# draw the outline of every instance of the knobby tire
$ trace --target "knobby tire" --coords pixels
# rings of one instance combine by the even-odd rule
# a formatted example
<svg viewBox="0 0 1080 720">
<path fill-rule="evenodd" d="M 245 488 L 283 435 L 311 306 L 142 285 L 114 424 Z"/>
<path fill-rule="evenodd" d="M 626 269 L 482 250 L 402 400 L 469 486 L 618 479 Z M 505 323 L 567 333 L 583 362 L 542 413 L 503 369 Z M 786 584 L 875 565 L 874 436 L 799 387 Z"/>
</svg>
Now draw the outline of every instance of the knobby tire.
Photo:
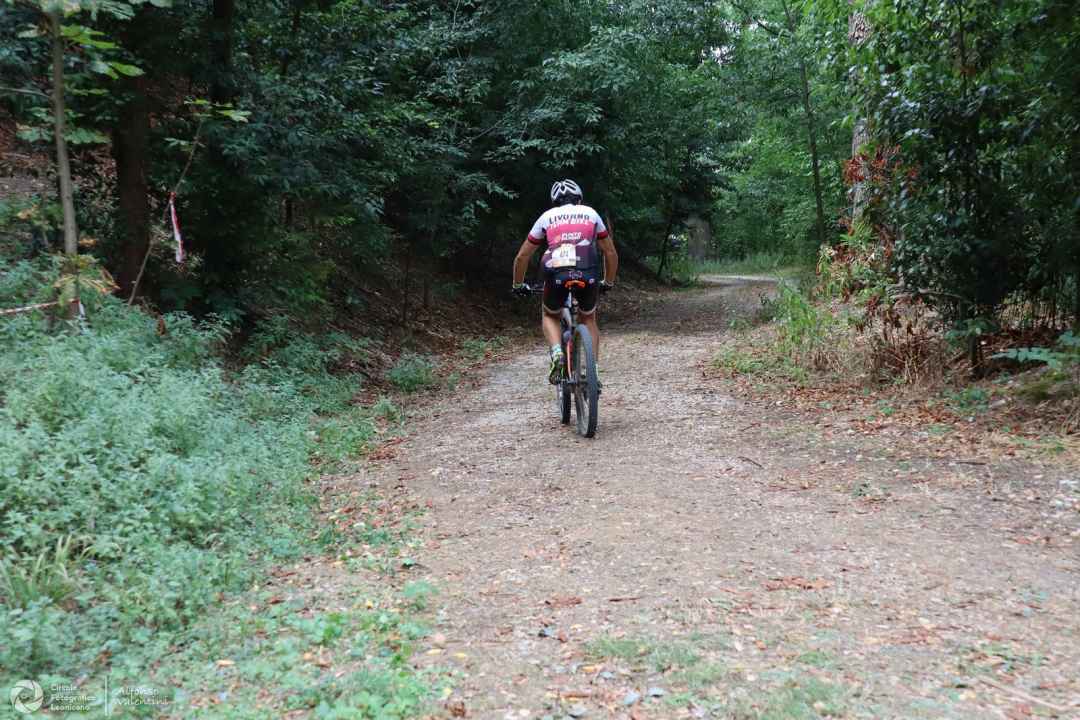
<svg viewBox="0 0 1080 720">
<path fill-rule="evenodd" d="M 578 325 L 575 331 L 572 353 L 573 357 L 572 367 L 573 371 L 575 408 L 578 434 L 590 439 L 595 436 L 598 422 L 598 405 L 599 391 L 593 342 L 591 335 L 585 325 Z"/>
</svg>

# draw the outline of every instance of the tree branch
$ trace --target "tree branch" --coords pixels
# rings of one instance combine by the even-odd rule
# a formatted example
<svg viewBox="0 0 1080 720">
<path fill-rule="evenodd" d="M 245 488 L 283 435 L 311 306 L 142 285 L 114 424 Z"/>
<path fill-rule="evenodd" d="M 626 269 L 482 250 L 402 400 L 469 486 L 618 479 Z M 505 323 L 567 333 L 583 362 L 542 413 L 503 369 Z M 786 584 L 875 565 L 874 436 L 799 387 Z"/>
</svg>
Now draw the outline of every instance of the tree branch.
<svg viewBox="0 0 1080 720">
<path fill-rule="evenodd" d="M 38 97 L 47 98 L 50 96 L 46 93 L 35 90 L 0 86 L 0 92 L 16 93 L 29 95 Z"/>
<path fill-rule="evenodd" d="M 758 17 L 747 8 L 733 0 L 729 0 L 730 4 L 737 10 L 743 14 L 746 20 L 752 23 L 774 37 L 780 38 L 785 34 L 782 28 L 777 28 L 772 26 L 764 20 Z"/>
</svg>

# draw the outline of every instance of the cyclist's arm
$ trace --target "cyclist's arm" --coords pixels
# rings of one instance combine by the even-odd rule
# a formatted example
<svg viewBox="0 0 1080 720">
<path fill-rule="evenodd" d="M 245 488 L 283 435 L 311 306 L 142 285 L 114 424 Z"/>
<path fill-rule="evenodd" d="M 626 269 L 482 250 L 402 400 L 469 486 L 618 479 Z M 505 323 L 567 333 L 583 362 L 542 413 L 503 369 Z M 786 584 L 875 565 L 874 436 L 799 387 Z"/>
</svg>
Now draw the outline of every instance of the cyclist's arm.
<svg viewBox="0 0 1080 720">
<path fill-rule="evenodd" d="M 515 259 L 513 269 L 513 283 L 516 285 L 523 283 L 530 262 L 532 257 L 541 245 L 534 239 L 530 236 L 522 244 Z"/>
<path fill-rule="evenodd" d="M 613 285 L 617 276 L 618 266 L 618 255 L 612 238 L 609 233 L 597 239 L 598 246 L 604 257 L 604 282 Z"/>
</svg>

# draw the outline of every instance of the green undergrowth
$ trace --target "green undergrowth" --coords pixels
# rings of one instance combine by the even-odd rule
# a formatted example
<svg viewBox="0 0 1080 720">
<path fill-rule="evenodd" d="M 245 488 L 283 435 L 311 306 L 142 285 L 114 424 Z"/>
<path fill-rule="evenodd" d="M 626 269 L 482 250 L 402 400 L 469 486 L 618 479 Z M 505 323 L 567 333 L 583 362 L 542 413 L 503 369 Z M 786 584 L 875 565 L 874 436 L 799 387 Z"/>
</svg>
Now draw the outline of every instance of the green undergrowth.
<svg viewBox="0 0 1080 720">
<path fill-rule="evenodd" d="M 408 584 L 403 592 L 372 591 L 372 596 L 350 596 L 339 609 L 312 611 L 303 598 L 281 603 L 268 592 L 242 600 L 255 608 L 240 604 L 224 607 L 199 625 L 193 641 L 163 663 L 154 673 L 155 686 L 178 685 L 169 704 L 184 710 L 183 717 L 248 719 L 281 717 L 295 713 L 321 718 L 390 720 L 418 716 L 429 706 L 438 678 L 417 673 L 409 663 L 417 641 L 429 633 L 427 625 L 415 618 L 422 606 L 409 597 Z"/>
<path fill-rule="evenodd" d="M 777 251 L 761 251 L 738 258 L 730 258 L 718 260 L 708 260 L 697 263 L 696 267 L 698 274 L 731 275 L 754 275 L 789 276 L 806 264 L 798 259 Z"/>
<path fill-rule="evenodd" d="M 332 371 L 346 356 L 363 354 L 364 343 L 342 335 L 311 336 L 295 332 L 285 318 L 274 318 L 262 324 L 241 352 L 242 365 L 226 362 L 224 351 L 231 329 L 213 318 L 200 322 L 180 313 L 157 319 L 111 299 L 91 306 L 84 321 L 46 320 L 39 312 L 0 320 L 0 534 L 0 688 L 31 677 L 46 688 L 100 675 L 136 679 L 166 656 L 185 653 L 221 634 L 204 623 L 275 565 L 326 552 L 341 539 L 316 523 L 317 498 L 307 481 L 321 473 L 346 471 L 373 440 L 378 424 L 401 416 L 387 400 L 370 409 L 352 404 L 359 387 L 355 376 Z M 33 299 L 29 292 L 48 272 L 26 262 L 0 266 L 0 296 L 6 304 Z M 414 707 L 401 664 L 389 663 L 372 682 L 383 695 Z M 354 679 L 349 702 L 360 708 L 368 680 Z M 369 628 L 370 614 L 360 613 L 341 620 L 350 628 Z M 269 618 L 244 617 L 241 605 L 229 622 L 270 622 Z M 397 713 L 353 713 L 350 717 L 400 717 L 408 713 Z"/>
<path fill-rule="evenodd" d="M 585 646 L 588 660 L 620 671 L 616 675 L 629 677 L 629 686 L 637 689 L 631 699 L 661 716 L 688 711 L 695 717 L 719 717 L 743 720 L 814 720 L 831 717 L 850 717 L 854 707 L 850 692 L 843 684 L 827 682 L 813 675 L 817 668 L 831 667 L 831 657 L 824 652 L 812 651 L 799 655 L 793 664 L 775 663 L 765 672 L 747 671 L 737 643 L 727 638 L 697 634 L 680 637 L 600 637 Z"/>
<path fill-rule="evenodd" d="M 755 316 L 734 319 L 730 327 L 738 333 L 738 340 L 722 349 L 712 360 L 716 369 L 735 375 L 759 376 L 764 379 L 782 379 L 800 384 L 806 384 L 813 375 L 825 372 L 842 373 L 852 360 L 848 317 L 822 303 L 816 302 L 791 281 L 781 281 L 775 293 L 761 296 L 761 306 Z"/>
</svg>

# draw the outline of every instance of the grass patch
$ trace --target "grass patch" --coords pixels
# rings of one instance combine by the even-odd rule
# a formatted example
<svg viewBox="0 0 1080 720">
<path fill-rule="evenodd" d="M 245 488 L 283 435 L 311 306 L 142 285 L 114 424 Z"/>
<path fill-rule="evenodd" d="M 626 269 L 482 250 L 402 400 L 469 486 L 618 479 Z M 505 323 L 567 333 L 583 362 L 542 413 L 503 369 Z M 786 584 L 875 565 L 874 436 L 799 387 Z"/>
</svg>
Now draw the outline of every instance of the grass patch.
<svg viewBox="0 0 1080 720">
<path fill-rule="evenodd" d="M 435 372 L 435 365 L 429 358 L 415 354 L 408 353 L 403 355 L 388 373 L 387 377 L 394 386 L 405 393 L 412 393 L 436 385 L 438 381 Z"/>
<path fill-rule="evenodd" d="M 729 347 L 722 350 L 720 354 L 713 360 L 713 366 L 717 369 L 724 370 L 737 375 L 753 375 L 762 373 L 776 366 L 773 358 L 767 358 L 736 347 Z"/>
<path fill-rule="evenodd" d="M 835 659 L 830 653 L 820 650 L 812 650 L 801 654 L 796 658 L 796 662 L 800 664 L 822 669 L 834 667 L 836 663 Z"/>
<path fill-rule="evenodd" d="M 735 707 L 729 709 L 729 716 L 733 720 L 819 720 L 820 718 L 843 717 L 848 709 L 844 692 L 837 686 L 812 678 L 790 679 L 783 687 L 767 692 L 752 700 L 744 700 Z"/>
<path fill-rule="evenodd" d="M 613 659 L 630 663 L 641 669 L 647 669 L 659 673 L 665 673 L 671 670 L 691 668 L 699 663 L 702 658 L 695 643 L 688 642 L 655 640 L 640 638 L 618 638 L 602 637 L 586 645 L 586 655 L 594 660 Z"/>
<path fill-rule="evenodd" d="M 156 669 L 153 678 L 157 687 L 178 687 L 168 703 L 182 708 L 183 717 L 252 719 L 313 711 L 316 717 L 373 719 L 419 717 L 433 699 L 432 682 L 412 669 L 409 663 L 416 642 L 429 631 L 390 599 L 383 608 L 367 599 L 348 609 L 310 614 L 301 601 L 266 606 L 256 613 L 243 606 L 226 607 L 195 627 L 194 640 Z"/>
<path fill-rule="evenodd" d="M 970 386 L 959 390 L 947 392 L 944 397 L 953 411 L 961 415 L 970 415 L 982 413 L 988 411 L 991 395 L 986 389 L 976 386 Z"/>
<path fill-rule="evenodd" d="M 603 637 L 587 644 L 585 648 L 586 655 L 592 660 L 613 659 L 629 661 L 646 655 L 650 649 L 650 644 L 647 640 L 628 638 L 617 638 Z"/>
<path fill-rule="evenodd" d="M 708 260 L 695 263 L 695 268 L 698 274 L 724 275 L 759 275 L 786 276 L 794 273 L 807 263 L 779 252 L 762 251 L 740 258 L 732 258 L 720 260 Z"/>
<path fill-rule="evenodd" d="M 729 673 L 728 667 L 718 663 L 703 663 L 687 670 L 676 676 L 676 681 L 685 684 L 691 691 L 698 691 L 712 687 L 725 678 Z"/>
<path fill-rule="evenodd" d="M 692 644 L 680 642 L 658 642 L 653 644 L 647 659 L 653 669 L 657 672 L 663 673 L 673 669 L 688 668 L 695 666 L 700 662 L 701 656 Z"/>
</svg>

